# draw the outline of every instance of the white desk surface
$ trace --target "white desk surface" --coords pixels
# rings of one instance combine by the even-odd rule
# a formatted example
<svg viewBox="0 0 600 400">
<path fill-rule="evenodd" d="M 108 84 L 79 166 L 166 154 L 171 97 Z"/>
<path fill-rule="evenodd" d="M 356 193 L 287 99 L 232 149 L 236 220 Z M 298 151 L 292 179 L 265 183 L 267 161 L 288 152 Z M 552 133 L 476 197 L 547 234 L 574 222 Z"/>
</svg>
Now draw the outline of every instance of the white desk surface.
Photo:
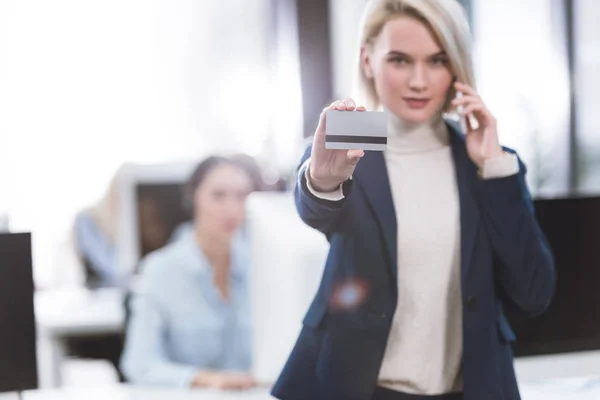
<svg viewBox="0 0 600 400">
<path fill-rule="evenodd" d="M 120 333 L 123 329 L 125 317 L 123 300 L 125 295 L 118 289 L 100 289 L 92 291 L 82 288 L 71 289 L 40 291 L 35 293 L 35 305 L 36 323 L 40 332 L 55 335 L 79 335 L 103 333 Z"/>
<path fill-rule="evenodd" d="M 520 390 L 523 400 L 596 400 L 600 399 L 600 376 L 588 377 L 561 379 L 550 381 L 536 382 L 530 382 L 526 384 L 520 384 Z"/>
<path fill-rule="evenodd" d="M 266 389 L 257 389 L 239 392 L 223 392 L 212 390 L 182 390 L 127 386 L 123 385 L 110 387 L 68 388 L 52 390 L 26 391 L 23 395 L 23 400 L 103 400 L 107 399 L 116 400 L 246 400 L 273 400 Z M 542 384 L 531 384 L 521 385 L 522 400 L 600 400 L 600 378 L 593 386 L 589 380 L 576 380 Z M 6 394 L 0 396 L 0 400 L 18 400 L 16 395 Z"/>
<path fill-rule="evenodd" d="M 37 332 L 38 371 L 40 388 L 60 387 L 62 381 L 61 370 L 62 361 L 67 357 L 64 342 L 67 337 L 112 334 L 118 334 L 123 332 L 125 323 L 124 294 L 118 289 L 100 289 L 92 291 L 84 288 L 67 289 L 40 291 L 36 292 L 34 300 Z"/>
<path fill-rule="evenodd" d="M 227 392 L 212 390 L 194 390 L 150 388 L 129 386 L 117 386 L 109 388 L 92 388 L 64 389 L 24 392 L 23 395 L 23 400 L 104 400 L 108 399 L 115 400 L 227 400 L 272 400 L 273 398 L 269 394 L 267 389 L 256 389 L 248 391 L 238 392 Z"/>
</svg>

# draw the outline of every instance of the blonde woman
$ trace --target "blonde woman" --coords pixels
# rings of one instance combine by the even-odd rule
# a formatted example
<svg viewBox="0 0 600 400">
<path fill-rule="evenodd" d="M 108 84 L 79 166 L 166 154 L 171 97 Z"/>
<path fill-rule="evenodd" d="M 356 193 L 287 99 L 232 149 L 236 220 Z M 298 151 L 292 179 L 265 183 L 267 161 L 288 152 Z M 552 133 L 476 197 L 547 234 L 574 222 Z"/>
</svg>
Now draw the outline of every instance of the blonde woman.
<svg viewBox="0 0 600 400">
<path fill-rule="evenodd" d="M 113 177 L 103 198 L 96 204 L 78 213 L 75 219 L 73 232 L 76 254 L 84 268 L 86 279 L 86 286 L 93 288 L 100 287 L 127 287 L 131 276 L 118 265 L 117 254 L 117 230 L 120 213 L 120 191 L 123 179 L 135 165 L 131 164 L 124 164 L 118 169 Z M 164 246 L 167 242 L 170 234 L 160 210 L 156 198 L 141 195 L 138 200 L 140 227 L 140 245 L 143 255 L 148 253 Z"/>
<path fill-rule="evenodd" d="M 91 287 L 106 286 L 120 286 L 124 283 L 117 264 L 116 247 L 116 239 L 119 199 L 119 184 L 125 167 L 123 165 L 114 175 L 103 198 L 96 204 L 78 213 L 75 219 L 73 233 L 74 233 L 75 251 L 85 270 L 86 285 Z"/>
<path fill-rule="evenodd" d="M 525 167 L 514 152 L 499 145 L 496 121 L 475 89 L 468 24 L 463 9 L 456 0 L 372 0 L 367 3 L 361 28 L 356 100 L 337 101 L 323 111 L 311 147 L 306 151 L 298 175 L 295 203 L 304 222 L 328 236 L 331 246 L 321 286 L 305 318 L 303 330 L 273 391 L 275 398 L 295 400 L 304 399 L 367 400 L 371 399 L 506 400 L 519 399 L 510 344 L 514 337 L 502 310 L 508 307 L 533 316 L 544 312 L 554 292 L 555 276 L 552 254 L 534 216 L 530 195 L 525 182 Z M 386 110 L 391 116 L 386 152 L 325 149 L 326 110 L 359 111 Z M 445 120 L 443 116 L 458 109 L 471 116 L 464 132 L 457 124 Z"/>
</svg>

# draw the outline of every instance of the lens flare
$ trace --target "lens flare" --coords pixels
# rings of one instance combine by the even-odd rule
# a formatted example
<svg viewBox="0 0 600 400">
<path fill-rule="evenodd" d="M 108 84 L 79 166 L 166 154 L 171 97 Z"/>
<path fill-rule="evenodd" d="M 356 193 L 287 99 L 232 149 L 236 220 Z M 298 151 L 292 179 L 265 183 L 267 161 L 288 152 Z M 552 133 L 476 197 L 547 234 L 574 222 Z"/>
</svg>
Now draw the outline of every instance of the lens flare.
<svg viewBox="0 0 600 400">
<path fill-rule="evenodd" d="M 366 301 L 369 290 L 369 285 L 363 280 L 356 278 L 350 278 L 340 282 L 334 286 L 334 290 L 330 299 L 330 308 L 336 310 L 346 310 L 358 308 L 360 306 Z"/>
</svg>

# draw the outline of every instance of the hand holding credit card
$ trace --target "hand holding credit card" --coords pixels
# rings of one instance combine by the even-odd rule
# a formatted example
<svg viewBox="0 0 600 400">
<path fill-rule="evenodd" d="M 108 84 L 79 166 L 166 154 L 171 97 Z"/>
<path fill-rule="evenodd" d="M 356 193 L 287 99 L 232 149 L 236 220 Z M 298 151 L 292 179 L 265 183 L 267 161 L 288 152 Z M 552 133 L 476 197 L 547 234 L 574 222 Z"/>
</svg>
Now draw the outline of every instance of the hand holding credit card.
<svg viewBox="0 0 600 400">
<path fill-rule="evenodd" d="M 358 162 L 364 155 L 364 150 L 356 146 L 351 148 L 348 144 L 346 149 L 343 143 L 336 148 L 330 148 L 333 142 L 327 143 L 327 130 L 331 130 L 330 123 L 330 112 L 335 111 L 346 115 L 355 114 L 366 114 L 365 107 L 357 106 L 352 99 L 347 99 L 342 101 L 336 101 L 324 109 L 320 116 L 319 122 L 313 140 L 310 158 L 308 162 L 309 167 L 307 171 L 308 178 L 313 188 L 321 192 L 331 192 L 339 188 L 341 184 L 351 177 Z M 334 130 L 337 124 L 334 116 L 332 123 Z"/>
</svg>

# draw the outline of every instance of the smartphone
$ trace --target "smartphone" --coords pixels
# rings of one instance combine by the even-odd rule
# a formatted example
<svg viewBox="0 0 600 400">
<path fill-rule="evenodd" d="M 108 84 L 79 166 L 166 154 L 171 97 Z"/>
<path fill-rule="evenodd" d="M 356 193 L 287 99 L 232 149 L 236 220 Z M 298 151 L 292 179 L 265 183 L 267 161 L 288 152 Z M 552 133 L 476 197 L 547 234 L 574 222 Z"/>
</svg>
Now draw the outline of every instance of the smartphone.
<svg viewBox="0 0 600 400">
<path fill-rule="evenodd" d="M 462 105 L 457 106 L 457 111 L 459 118 L 460 127 L 465 135 L 468 131 L 469 125 L 473 129 L 478 129 L 479 125 L 477 119 L 471 114 L 467 115 L 463 115 L 464 111 L 464 106 Z M 464 96 L 462 92 L 457 91 L 456 95 L 456 99 L 460 99 Z M 468 118 L 468 123 L 467 121 Z"/>
</svg>

